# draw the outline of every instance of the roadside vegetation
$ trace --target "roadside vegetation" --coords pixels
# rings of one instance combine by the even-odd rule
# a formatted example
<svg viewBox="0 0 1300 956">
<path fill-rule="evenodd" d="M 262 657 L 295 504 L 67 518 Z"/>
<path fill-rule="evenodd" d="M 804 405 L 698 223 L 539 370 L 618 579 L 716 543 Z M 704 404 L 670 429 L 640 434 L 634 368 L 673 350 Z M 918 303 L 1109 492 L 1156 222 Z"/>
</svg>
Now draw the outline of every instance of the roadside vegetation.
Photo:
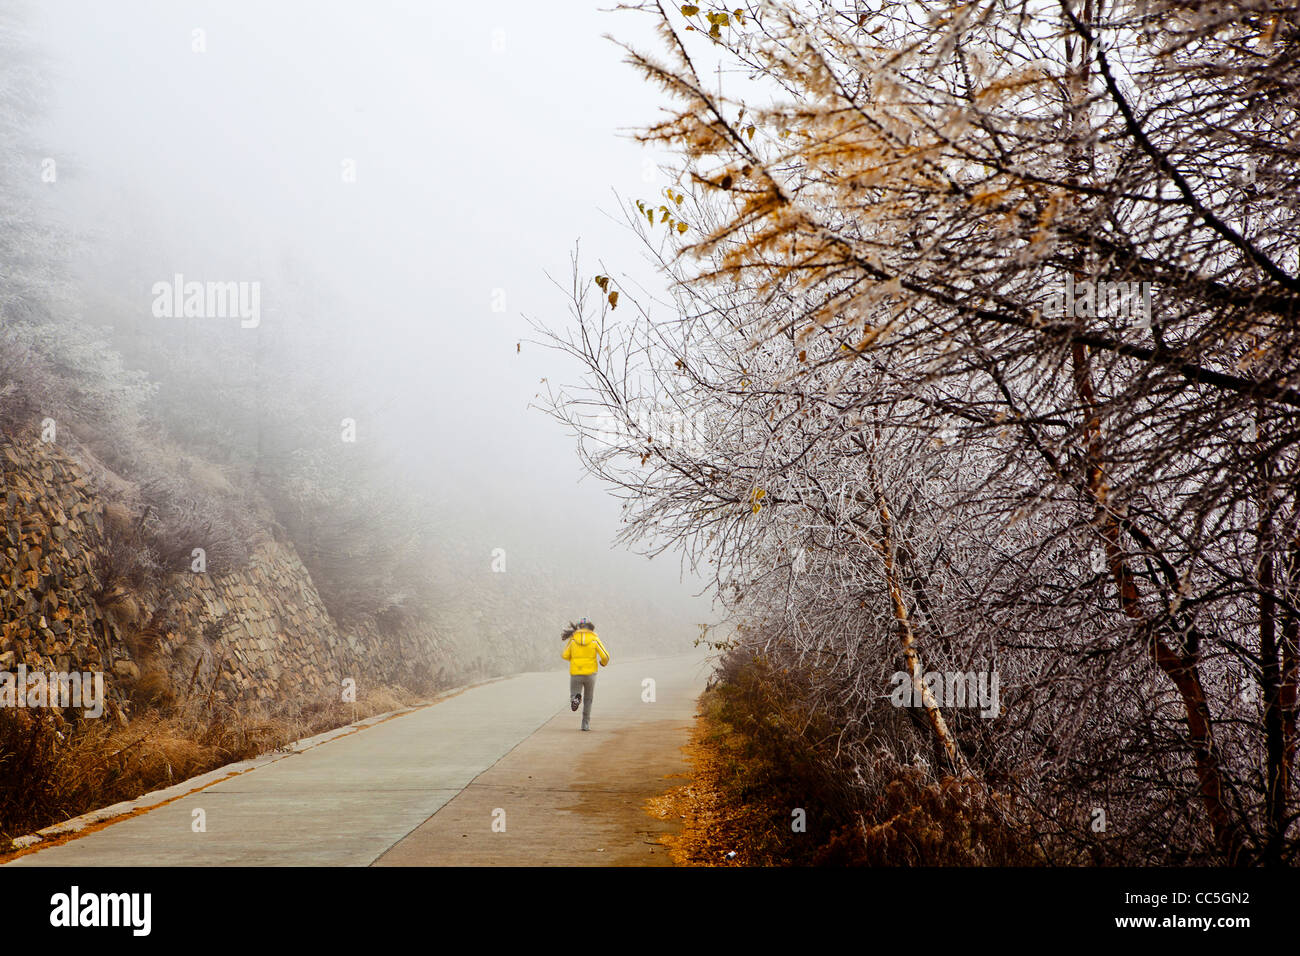
<svg viewBox="0 0 1300 956">
<path fill-rule="evenodd" d="M 650 801 L 650 813 L 682 825 L 681 832 L 664 838 L 677 865 L 734 866 L 1032 866 L 1046 863 L 1024 830 L 1016 829 L 1010 795 L 989 794 L 950 775 L 936 781 L 925 764 L 901 764 L 882 746 L 869 761 L 851 760 L 852 714 L 807 707 L 802 679 L 771 661 L 734 652 L 727 655 L 713 685 L 702 696 L 687 755 L 691 765 L 691 782 Z"/>
</svg>

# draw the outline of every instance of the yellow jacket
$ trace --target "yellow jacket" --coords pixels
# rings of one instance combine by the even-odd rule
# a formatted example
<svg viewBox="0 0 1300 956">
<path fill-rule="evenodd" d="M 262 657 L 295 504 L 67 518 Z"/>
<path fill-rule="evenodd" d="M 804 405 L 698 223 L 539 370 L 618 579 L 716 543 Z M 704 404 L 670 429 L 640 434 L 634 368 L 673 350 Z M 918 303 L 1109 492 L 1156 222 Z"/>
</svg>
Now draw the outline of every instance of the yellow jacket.
<svg viewBox="0 0 1300 956">
<path fill-rule="evenodd" d="M 575 632 L 566 644 L 562 654 L 563 659 L 570 661 L 570 675 L 588 675 L 597 672 L 597 658 L 602 667 L 609 663 L 609 654 L 593 630 L 581 629 Z"/>
</svg>

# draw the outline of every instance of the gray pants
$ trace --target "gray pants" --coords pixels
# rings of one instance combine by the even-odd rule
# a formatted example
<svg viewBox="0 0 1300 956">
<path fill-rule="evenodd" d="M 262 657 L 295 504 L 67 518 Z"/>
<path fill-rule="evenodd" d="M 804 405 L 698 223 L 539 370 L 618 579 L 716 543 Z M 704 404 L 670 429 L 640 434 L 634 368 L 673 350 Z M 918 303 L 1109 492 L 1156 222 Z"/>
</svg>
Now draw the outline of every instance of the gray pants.
<svg viewBox="0 0 1300 956">
<path fill-rule="evenodd" d="M 570 675 L 570 697 L 575 696 L 581 692 L 583 700 L 582 705 L 582 715 L 583 724 L 586 725 L 589 721 L 597 674 L 587 675 Z"/>
</svg>

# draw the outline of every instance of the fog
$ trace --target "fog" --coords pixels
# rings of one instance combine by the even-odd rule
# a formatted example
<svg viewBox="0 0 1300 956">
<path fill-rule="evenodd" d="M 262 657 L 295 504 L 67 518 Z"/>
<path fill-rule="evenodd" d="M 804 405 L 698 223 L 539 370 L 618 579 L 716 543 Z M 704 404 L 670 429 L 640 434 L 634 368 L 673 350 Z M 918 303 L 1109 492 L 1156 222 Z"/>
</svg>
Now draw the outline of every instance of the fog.
<svg viewBox="0 0 1300 956">
<path fill-rule="evenodd" d="M 601 11 L 587 4 L 381 2 L 136 0 L 44 0 L 24 14 L 45 80 L 34 151 L 57 165 L 57 179 L 40 192 L 43 212 L 73 231 L 79 307 L 131 365 L 138 344 L 166 340 L 173 352 L 205 348 L 196 322 L 254 355 L 258 340 L 278 342 L 333 387 L 318 393 L 321 428 L 354 419 L 362 453 L 390 480 L 439 501 L 439 521 L 466 542 L 464 576 L 488 574 L 493 549 L 503 549 L 518 574 L 544 568 L 591 595 L 572 615 L 619 619 L 630 604 L 665 609 L 686 633 L 712 613 L 696 582 L 669 553 L 651 561 L 611 544 L 619 526 L 619 503 L 580 470 L 572 436 L 533 405 L 546 380 L 560 385 L 578 370 L 536 343 L 528 319 L 562 325 L 573 244 L 580 239 L 583 259 L 656 288 L 662 285 L 620 219 L 619 201 L 654 195 L 662 184 L 652 157 L 627 132 L 654 120 L 660 105 L 604 33 L 648 43 L 640 16 Z M 160 318 L 153 310 L 156 286 L 180 274 L 187 281 L 259 283 L 260 314 L 256 328 L 236 317 Z M 242 388 L 244 369 L 230 367 L 225 381 L 193 383 L 196 389 Z M 263 388 L 295 370 L 259 367 Z M 541 621 L 540 630 L 557 632 L 563 621 Z"/>
</svg>

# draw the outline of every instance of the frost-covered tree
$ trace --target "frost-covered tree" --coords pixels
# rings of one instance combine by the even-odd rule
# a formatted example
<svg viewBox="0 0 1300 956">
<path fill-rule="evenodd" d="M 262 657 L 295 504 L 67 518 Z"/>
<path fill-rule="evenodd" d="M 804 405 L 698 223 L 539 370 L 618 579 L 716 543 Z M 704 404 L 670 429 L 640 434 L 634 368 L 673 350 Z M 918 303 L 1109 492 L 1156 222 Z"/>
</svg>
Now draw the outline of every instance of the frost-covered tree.
<svg viewBox="0 0 1300 956">
<path fill-rule="evenodd" d="M 636 207 L 644 232 L 668 229 L 660 248 L 680 293 L 670 320 L 643 313 L 616 280 L 602 276 L 603 316 L 586 309 L 568 347 L 587 362 L 589 392 L 560 397 L 561 412 L 587 431 L 589 464 L 627 492 L 637 534 L 674 536 L 716 568 L 720 594 L 741 599 L 759 634 L 834 661 L 870 661 L 853 690 L 867 715 L 878 678 L 911 652 L 955 667 L 982 658 L 1004 673 L 1003 716 L 988 723 L 926 707 L 950 771 L 970 769 L 994 786 L 1019 790 L 1052 854 L 1107 860 L 1279 862 L 1296 856 L 1297 519 L 1297 249 L 1296 9 L 1274 3 L 994 3 L 752 4 L 736 10 L 648 5 L 666 42 L 660 57 L 629 50 L 632 63 L 673 97 L 674 110 L 643 137 L 682 156 L 666 195 Z M 1104 839 L 1085 826 L 1090 807 L 1106 808 L 1112 825 Z M 658 412 L 693 440 L 675 442 L 646 422 Z"/>
</svg>

